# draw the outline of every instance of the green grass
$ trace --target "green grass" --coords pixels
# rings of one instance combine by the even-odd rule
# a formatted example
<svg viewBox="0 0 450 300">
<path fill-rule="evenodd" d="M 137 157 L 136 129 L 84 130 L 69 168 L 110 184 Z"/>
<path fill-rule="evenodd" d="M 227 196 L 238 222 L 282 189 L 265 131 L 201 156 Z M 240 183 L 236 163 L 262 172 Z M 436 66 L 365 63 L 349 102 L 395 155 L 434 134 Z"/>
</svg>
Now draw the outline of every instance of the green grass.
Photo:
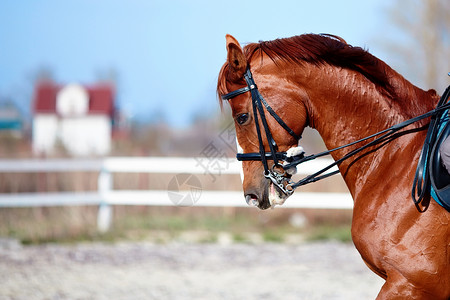
<svg viewBox="0 0 450 300">
<path fill-rule="evenodd" d="M 269 231 L 264 231 L 262 235 L 265 242 L 269 242 L 280 243 L 284 241 L 284 234 L 275 230 L 267 230 Z"/>
<path fill-rule="evenodd" d="M 308 241 L 334 240 L 345 242 L 352 242 L 351 233 L 351 226 L 349 225 L 334 226 L 328 225 L 321 225 L 311 229 L 311 232 L 308 233 L 306 237 Z"/>
<path fill-rule="evenodd" d="M 237 243 L 246 243 L 250 241 L 241 233 L 234 233 L 233 236 L 233 241 Z"/>
<path fill-rule="evenodd" d="M 334 211 L 328 212 L 300 211 L 308 217 L 308 225 L 302 228 L 296 228 L 289 223 L 289 215 L 293 210 L 258 211 L 249 209 L 199 208 L 193 209 L 181 208 L 114 207 L 114 217 L 111 230 L 104 234 L 98 233 L 96 228 L 97 208 L 93 207 L 64 208 L 58 208 L 6 209 L 0 211 L 0 236 L 18 239 L 24 244 L 61 243 L 74 243 L 86 241 L 92 241 L 113 242 L 123 240 L 139 241 L 144 240 L 159 243 L 166 243 L 172 241 L 183 241 L 184 236 L 192 236 L 197 237 L 197 242 L 204 243 L 213 243 L 220 242 L 219 236 L 224 232 L 230 235 L 230 241 L 237 243 L 250 243 L 265 242 L 280 243 L 285 242 L 287 236 L 291 234 L 305 236 L 304 240 L 312 241 L 332 239 L 347 242 L 351 241 L 350 230 L 351 215 L 346 212 L 341 215 Z"/>
</svg>

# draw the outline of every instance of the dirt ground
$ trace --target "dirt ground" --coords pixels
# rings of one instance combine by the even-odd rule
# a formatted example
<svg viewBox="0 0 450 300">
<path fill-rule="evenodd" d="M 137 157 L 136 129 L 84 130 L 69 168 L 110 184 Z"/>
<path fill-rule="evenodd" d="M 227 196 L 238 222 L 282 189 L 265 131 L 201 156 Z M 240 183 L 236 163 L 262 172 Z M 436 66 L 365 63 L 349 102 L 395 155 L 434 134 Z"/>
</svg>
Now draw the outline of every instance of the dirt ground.
<svg viewBox="0 0 450 300">
<path fill-rule="evenodd" d="M 180 243 L 158 244 L 141 242 L 137 243 L 118 243 L 112 244 L 88 243 L 72 245 L 59 245 L 53 244 L 34 246 L 22 246 L 13 242 L 0 244 L 0 299 L 109 299 L 293 299 L 374 299 L 383 282 L 365 266 L 353 245 L 334 242 L 303 243 L 295 245 L 263 243 L 259 244 L 200 244 Z"/>
</svg>

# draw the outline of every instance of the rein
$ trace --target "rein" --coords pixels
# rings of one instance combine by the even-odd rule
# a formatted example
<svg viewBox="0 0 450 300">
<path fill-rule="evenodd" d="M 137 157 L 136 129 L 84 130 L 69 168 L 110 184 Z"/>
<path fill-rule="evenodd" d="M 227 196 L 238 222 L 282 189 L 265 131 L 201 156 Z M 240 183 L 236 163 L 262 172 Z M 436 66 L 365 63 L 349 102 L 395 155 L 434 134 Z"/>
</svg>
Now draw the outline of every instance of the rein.
<svg viewBox="0 0 450 300">
<path fill-rule="evenodd" d="M 250 91 L 252 100 L 253 111 L 259 144 L 259 153 L 238 153 L 236 157 L 238 161 L 262 161 L 264 168 L 264 176 L 269 179 L 285 194 L 289 196 L 293 193 L 296 188 L 331 176 L 339 173 L 339 170 L 326 173 L 330 169 L 341 164 L 344 161 L 366 149 L 380 143 L 387 141 L 391 138 L 400 130 L 412 124 L 428 117 L 432 117 L 432 126 L 434 118 L 444 111 L 450 109 L 450 103 L 445 103 L 450 94 L 450 85 L 446 90 L 440 100 L 436 108 L 426 113 L 400 123 L 369 136 L 339 147 L 312 155 L 306 156 L 302 153 L 295 156 L 288 156 L 286 152 L 277 152 L 277 145 L 270 132 L 264 112 L 263 105 L 276 121 L 292 136 L 297 140 L 301 140 L 301 136 L 297 136 L 275 112 L 268 104 L 259 92 L 249 67 L 248 67 L 244 75 L 247 86 L 228 93 L 222 96 L 222 100 L 230 100 L 235 97 Z M 280 167 L 285 171 L 306 162 L 329 154 L 335 151 L 349 147 L 375 137 L 374 140 L 358 148 L 351 151 L 339 159 L 320 170 L 296 182 L 292 182 L 289 178 L 285 176 L 286 172 L 282 174 L 275 170 L 276 167 Z M 260 115 L 262 126 L 269 144 L 270 153 L 266 153 L 258 120 L 258 113 Z M 417 175 L 414 184 L 414 190 L 418 185 L 419 195 L 424 189 L 428 181 L 424 180 L 423 185 L 419 185 L 416 181 Z M 268 165 L 267 160 L 274 160 L 274 165 L 270 169 Z M 281 160 L 285 164 L 280 164 Z M 420 160 L 422 160 L 422 154 Z"/>
</svg>

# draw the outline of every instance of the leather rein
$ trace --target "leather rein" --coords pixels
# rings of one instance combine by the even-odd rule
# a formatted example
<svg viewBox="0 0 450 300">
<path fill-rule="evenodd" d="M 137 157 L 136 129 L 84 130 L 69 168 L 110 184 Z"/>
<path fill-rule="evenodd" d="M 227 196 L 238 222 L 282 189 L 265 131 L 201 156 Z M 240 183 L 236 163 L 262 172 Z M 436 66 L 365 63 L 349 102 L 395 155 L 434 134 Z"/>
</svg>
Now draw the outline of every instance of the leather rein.
<svg viewBox="0 0 450 300">
<path fill-rule="evenodd" d="M 259 153 L 238 153 L 236 157 L 238 161 L 261 161 L 264 167 L 264 176 L 267 178 L 285 194 L 289 196 L 300 186 L 326 178 L 339 173 L 339 170 L 333 171 L 328 171 L 333 167 L 338 166 L 344 161 L 362 151 L 379 143 L 386 142 L 391 138 L 400 130 L 420 120 L 430 117 L 435 117 L 444 111 L 450 108 L 450 104 L 441 99 L 438 105 L 435 109 L 423 114 L 366 137 L 342 146 L 316 154 L 305 156 L 304 152 L 294 156 L 288 156 L 286 152 L 278 152 L 278 147 L 269 129 L 265 115 L 263 106 L 278 123 L 282 127 L 293 137 L 298 141 L 301 139 L 275 112 L 267 103 L 260 93 L 254 80 L 249 66 L 244 75 L 247 86 L 236 90 L 226 94 L 221 97 L 224 100 L 230 100 L 235 97 L 248 92 L 251 93 L 254 122 L 256 127 L 259 145 Z M 297 166 L 303 163 L 329 154 L 335 151 L 349 147 L 375 137 L 375 139 L 362 146 L 351 151 L 332 163 L 316 172 L 296 182 L 291 181 L 291 178 L 286 176 L 286 170 Z M 266 152 L 263 142 L 262 133 L 259 122 L 259 118 L 261 118 L 261 123 L 266 137 L 269 144 L 269 152 Z M 448 97 L 450 87 L 448 87 L 442 98 Z M 267 160 L 273 160 L 274 164 L 270 169 Z M 280 169 L 285 171 L 282 173 L 277 172 Z"/>
</svg>

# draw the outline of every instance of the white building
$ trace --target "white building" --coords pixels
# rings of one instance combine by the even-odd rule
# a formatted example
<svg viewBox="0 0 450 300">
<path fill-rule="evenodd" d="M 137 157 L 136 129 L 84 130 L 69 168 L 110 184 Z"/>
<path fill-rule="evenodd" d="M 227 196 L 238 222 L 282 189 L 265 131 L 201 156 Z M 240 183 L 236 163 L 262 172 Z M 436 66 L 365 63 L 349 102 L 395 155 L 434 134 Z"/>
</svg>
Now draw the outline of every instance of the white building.
<svg viewBox="0 0 450 300">
<path fill-rule="evenodd" d="M 113 88 L 108 85 L 102 85 L 90 87 L 85 87 L 75 84 L 60 87 L 50 83 L 42 83 L 37 86 L 34 98 L 34 110 L 32 131 L 33 139 L 33 151 L 35 155 L 51 155 L 60 144 L 66 151 L 75 156 L 96 156 L 107 155 L 110 151 L 111 147 L 112 125 L 114 113 L 114 95 Z"/>
</svg>

